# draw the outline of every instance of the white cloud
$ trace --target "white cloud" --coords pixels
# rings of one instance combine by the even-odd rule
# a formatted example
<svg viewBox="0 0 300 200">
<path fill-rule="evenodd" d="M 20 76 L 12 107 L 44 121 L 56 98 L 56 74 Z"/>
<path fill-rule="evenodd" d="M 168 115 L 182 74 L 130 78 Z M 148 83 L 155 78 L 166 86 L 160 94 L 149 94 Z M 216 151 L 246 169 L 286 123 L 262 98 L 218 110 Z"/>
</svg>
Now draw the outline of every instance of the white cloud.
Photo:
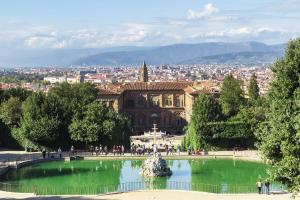
<svg viewBox="0 0 300 200">
<path fill-rule="evenodd" d="M 57 41 L 56 42 L 56 38 L 49 36 L 51 37 L 45 36 L 32 36 L 27 38 L 24 41 L 24 46 L 30 48 L 52 48 L 57 45 L 55 45 Z"/>
<path fill-rule="evenodd" d="M 187 15 L 187 19 L 204 19 L 211 16 L 212 15 L 218 12 L 219 12 L 219 8 L 218 8 L 214 5 L 210 3 L 205 5 L 204 10 L 203 10 L 199 12 L 191 9 L 189 9 Z"/>
<path fill-rule="evenodd" d="M 195 43 L 211 41 L 236 42 L 241 41 L 257 41 L 273 43 L 278 43 L 285 42 L 299 33 L 296 25 L 295 30 L 291 31 L 287 26 L 281 26 L 276 23 L 269 23 L 269 21 L 264 21 L 260 20 L 259 23 L 253 23 L 253 21 L 245 22 L 241 20 L 240 15 L 227 11 L 222 11 L 213 4 L 207 4 L 202 11 L 197 12 L 189 9 L 187 18 L 172 19 L 168 18 L 157 18 L 151 21 L 145 22 L 124 23 L 114 27 L 107 28 L 99 27 L 75 29 L 59 28 L 49 25 L 37 25 L 14 22 L 0 23 L 0 48 L 4 49 L 9 48 L 96 48 L 117 46 L 134 45 L 140 46 L 145 45 L 152 46 L 165 45 L 177 43 Z"/>
</svg>

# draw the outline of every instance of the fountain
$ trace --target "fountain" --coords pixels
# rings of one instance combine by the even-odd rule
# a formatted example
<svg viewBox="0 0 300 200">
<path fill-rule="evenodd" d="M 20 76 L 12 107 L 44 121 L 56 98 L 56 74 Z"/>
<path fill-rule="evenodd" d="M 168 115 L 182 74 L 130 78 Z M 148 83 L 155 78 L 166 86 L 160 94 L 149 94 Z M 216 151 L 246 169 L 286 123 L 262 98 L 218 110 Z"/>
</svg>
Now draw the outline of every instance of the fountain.
<svg viewBox="0 0 300 200">
<path fill-rule="evenodd" d="M 157 132 L 156 124 L 154 124 L 153 133 L 153 154 L 148 158 L 147 158 L 142 166 L 142 168 L 140 174 L 145 177 L 159 177 L 168 176 L 172 175 L 172 172 L 169 167 L 168 167 L 166 162 L 162 157 L 158 150 L 156 142 L 156 130 Z"/>
</svg>

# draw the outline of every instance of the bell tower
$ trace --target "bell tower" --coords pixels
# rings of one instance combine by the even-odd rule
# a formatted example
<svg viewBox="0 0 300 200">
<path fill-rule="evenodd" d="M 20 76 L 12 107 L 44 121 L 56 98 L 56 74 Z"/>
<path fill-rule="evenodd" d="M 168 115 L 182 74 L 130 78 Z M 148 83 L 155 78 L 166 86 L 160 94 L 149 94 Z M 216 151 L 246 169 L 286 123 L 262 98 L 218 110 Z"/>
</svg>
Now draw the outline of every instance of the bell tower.
<svg viewBox="0 0 300 200">
<path fill-rule="evenodd" d="M 145 61 L 144 61 L 140 69 L 140 74 L 139 81 L 142 82 L 148 82 L 148 71 Z"/>
</svg>

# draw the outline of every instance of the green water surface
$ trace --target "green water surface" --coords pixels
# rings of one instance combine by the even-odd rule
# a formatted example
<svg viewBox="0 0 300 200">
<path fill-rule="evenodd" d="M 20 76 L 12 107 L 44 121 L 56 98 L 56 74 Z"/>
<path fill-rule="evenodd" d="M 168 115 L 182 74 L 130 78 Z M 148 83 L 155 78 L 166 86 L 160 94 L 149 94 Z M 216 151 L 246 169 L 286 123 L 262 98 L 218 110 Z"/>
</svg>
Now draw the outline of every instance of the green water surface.
<svg viewBox="0 0 300 200">
<path fill-rule="evenodd" d="M 258 178 L 265 180 L 267 176 L 266 172 L 267 166 L 263 163 L 229 159 L 204 159 L 176 160 L 169 160 L 167 161 L 173 173 L 171 177 L 148 179 L 142 178 L 139 173 L 143 160 L 99 160 L 61 161 L 41 163 L 11 171 L 1 177 L 0 182 L 9 183 L 6 187 L 2 185 L 2 189 L 20 192 L 35 192 L 39 194 L 96 194 L 119 191 L 127 191 L 141 189 L 175 189 L 192 190 L 219 193 L 227 193 L 256 192 L 255 184 Z"/>
</svg>

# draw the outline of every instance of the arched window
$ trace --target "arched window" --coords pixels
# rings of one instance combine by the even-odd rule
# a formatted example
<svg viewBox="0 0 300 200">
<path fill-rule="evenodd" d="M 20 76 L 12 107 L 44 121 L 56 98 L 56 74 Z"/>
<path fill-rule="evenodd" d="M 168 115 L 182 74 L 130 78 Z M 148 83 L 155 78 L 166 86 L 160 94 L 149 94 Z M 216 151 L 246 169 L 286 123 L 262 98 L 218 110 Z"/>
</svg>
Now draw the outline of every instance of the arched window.
<svg viewBox="0 0 300 200">
<path fill-rule="evenodd" d="M 144 114 L 140 114 L 142 115 L 139 115 L 138 120 L 138 125 L 143 126 L 141 125 L 146 125 L 146 118 Z"/>
<path fill-rule="evenodd" d="M 151 113 L 150 119 L 150 123 L 151 125 L 155 124 L 159 125 L 160 124 L 159 115 L 157 113 L 153 113 L 152 115 Z"/>
<path fill-rule="evenodd" d="M 171 124 L 171 116 L 170 115 L 166 115 L 164 119 L 164 122 L 165 126 L 170 126 Z"/>
</svg>

